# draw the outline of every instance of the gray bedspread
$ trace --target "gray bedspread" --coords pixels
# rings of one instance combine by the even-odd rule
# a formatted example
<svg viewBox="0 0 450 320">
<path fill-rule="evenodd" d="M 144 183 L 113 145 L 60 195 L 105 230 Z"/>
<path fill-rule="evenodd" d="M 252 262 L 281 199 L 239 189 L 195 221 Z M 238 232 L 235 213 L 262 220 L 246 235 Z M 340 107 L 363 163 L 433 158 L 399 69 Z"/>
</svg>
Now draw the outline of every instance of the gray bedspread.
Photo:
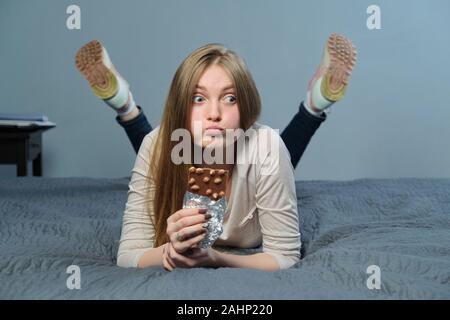
<svg viewBox="0 0 450 320">
<path fill-rule="evenodd" d="M 172 273 L 156 267 L 144 269 L 124 269 L 116 266 L 116 257 L 128 187 L 128 178 L 115 179 L 71 178 L 40 178 L 26 177 L 0 179 L 0 299 L 450 299 L 450 179 L 365 179 L 341 182 L 333 181 L 297 181 L 297 190 L 302 238 L 302 260 L 292 268 L 275 272 L 266 272 L 248 269 L 218 268 L 177 269 Z M 81 273 L 81 289 L 68 289 L 66 281 L 70 275 L 66 272 L 69 265 L 78 265 Z M 367 268 L 373 264 L 380 268 L 381 288 L 369 290 L 367 286 Z M 257 252 L 260 248 L 252 250 L 239 250 L 243 254 Z"/>
</svg>

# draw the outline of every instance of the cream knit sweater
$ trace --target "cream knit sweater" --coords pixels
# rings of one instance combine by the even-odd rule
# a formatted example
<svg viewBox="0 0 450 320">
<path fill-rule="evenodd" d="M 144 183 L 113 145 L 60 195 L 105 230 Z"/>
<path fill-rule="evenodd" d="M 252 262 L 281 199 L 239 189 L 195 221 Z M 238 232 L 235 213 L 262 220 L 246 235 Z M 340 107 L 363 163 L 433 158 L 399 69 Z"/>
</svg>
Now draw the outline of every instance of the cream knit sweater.
<svg viewBox="0 0 450 320">
<path fill-rule="evenodd" d="M 299 261 L 301 244 L 293 168 L 290 159 L 289 153 L 277 132 L 267 126 L 255 123 L 247 133 L 251 132 L 245 140 L 244 147 L 245 152 L 238 153 L 232 176 L 231 192 L 223 225 L 223 232 L 212 247 L 219 248 L 223 246 L 241 248 L 254 248 L 262 245 L 262 251 L 271 255 L 275 258 L 281 269 L 289 268 Z M 145 137 L 139 150 L 132 172 L 123 221 L 122 231 L 118 253 L 117 264 L 122 267 L 137 267 L 139 261 L 144 252 L 153 248 L 153 242 L 155 233 L 152 221 L 152 196 L 155 187 L 148 181 L 149 156 L 159 131 L 158 126 Z M 276 141 L 279 148 L 266 148 L 271 141 Z"/>
</svg>

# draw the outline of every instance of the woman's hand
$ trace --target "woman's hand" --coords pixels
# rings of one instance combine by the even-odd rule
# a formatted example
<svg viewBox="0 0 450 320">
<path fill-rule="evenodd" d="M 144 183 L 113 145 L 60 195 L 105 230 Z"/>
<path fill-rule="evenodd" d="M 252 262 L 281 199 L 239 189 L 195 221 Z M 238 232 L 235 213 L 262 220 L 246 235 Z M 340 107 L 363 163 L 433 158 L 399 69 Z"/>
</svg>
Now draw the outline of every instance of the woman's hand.
<svg viewBox="0 0 450 320">
<path fill-rule="evenodd" d="M 207 209 L 180 209 L 169 217 L 167 220 L 167 227 L 166 231 L 172 246 L 178 254 L 182 254 L 200 242 L 205 236 L 207 231 L 206 226 L 207 221 L 211 218 L 211 215 L 207 213 Z"/>
<path fill-rule="evenodd" d="M 194 248 L 188 250 L 183 254 L 179 254 L 174 248 L 171 242 L 169 242 L 164 245 L 163 250 L 163 267 L 169 271 L 173 271 L 176 267 L 185 268 L 201 267 L 210 266 L 215 266 L 216 260 L 216 251 L 211 248 L 206 249 Z"/>
</svg>

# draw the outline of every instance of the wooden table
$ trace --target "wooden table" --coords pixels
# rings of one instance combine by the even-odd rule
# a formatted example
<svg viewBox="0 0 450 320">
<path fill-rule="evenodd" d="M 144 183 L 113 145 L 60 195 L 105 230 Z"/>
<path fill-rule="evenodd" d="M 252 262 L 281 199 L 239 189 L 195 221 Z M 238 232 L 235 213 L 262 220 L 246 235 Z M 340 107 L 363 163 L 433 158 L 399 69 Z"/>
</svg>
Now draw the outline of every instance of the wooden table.
<svg viewBox="0 0 450 320">
<path fill-rule="evenodd" d="M 18 127 L 8 126 L 0 126 L 0 164 L 16 164 L 17 168 L 17 176 L 27 176 L 28 161 L 32 161 L 32 172 L 33 176 L 42 176 L 42 133 L 47 130 L 52 128 L 55 126 L 22 126 Z"/>
</svg>

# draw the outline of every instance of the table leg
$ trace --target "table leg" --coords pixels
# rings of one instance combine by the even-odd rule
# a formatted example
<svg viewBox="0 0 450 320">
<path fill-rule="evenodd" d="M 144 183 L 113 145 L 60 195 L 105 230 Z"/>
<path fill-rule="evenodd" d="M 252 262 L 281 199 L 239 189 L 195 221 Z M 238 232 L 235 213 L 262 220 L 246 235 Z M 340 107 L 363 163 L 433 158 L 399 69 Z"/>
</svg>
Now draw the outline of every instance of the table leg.
<svg viewBox="0 0 450 320">
<path fill-rule="evenodd" d="M 28 165 L 26 158 L 22 157 L 20 157 L 17 164 L 17 176 L 27 176 L 27 163 Z"/>
<path fill-rule="evenodd" d="M 32 163 L 33 163 L 33 176 L 42 176 L 42 152 L 40 152 L 38 156 L 34 159 Z"/>
</svg>

